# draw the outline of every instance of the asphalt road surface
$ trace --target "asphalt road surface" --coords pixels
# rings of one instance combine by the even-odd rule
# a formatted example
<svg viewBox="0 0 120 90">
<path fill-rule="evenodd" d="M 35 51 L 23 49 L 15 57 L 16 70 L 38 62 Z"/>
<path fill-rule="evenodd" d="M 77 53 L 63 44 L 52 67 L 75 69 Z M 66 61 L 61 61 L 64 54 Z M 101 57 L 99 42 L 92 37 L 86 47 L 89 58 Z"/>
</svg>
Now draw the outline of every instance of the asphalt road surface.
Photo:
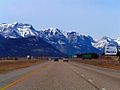
<svg viewBox="0 0 120 90">
<path fill-rule="evenodd" d="M 61 62 L 48 61 L 48 62 L 35 66 L 23 69 L 22 69 L 5 74 L 0 74 L 0 90 L 120 90 L 120 71 L 108 69 L 103 68 L 89 65 L 79 64 L 81 63 L 69 62 L 65 62 L 59 61 Z"/>
</svg>

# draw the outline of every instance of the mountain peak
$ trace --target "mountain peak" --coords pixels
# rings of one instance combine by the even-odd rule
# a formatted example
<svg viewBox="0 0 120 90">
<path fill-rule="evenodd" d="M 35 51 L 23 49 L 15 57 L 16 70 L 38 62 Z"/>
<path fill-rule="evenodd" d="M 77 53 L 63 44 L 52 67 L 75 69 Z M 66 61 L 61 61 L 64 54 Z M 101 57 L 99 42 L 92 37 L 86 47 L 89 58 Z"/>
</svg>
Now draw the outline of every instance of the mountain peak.
<svg viewBox="0 0 120 90">
<path fill-rule="evenodd" d="M 75 32 L 68 32 L 67 35 L 69 36 L 70 35 L 75 36 L 79 36 L 79 33 Z"/>
<path fill-rule="evenodd" d="M 108 42 L 113 40 L 109 37 L 105 36 L 100 39 L 102 40 L 107 40 Z"/>
<path fill-rule="evenodd" d="M 4 23 L 0 24 L 0 35 L 1 35 L 6 38 L 18 38 L 22 37 L 35 36 L 37 32 L 36 31 L 33 27 L 33 26 L 29 24 L 25 24 L 17 22 L 16 22 L 12 24 L 10 24 Z"/>
<path fill-rule="evenodd" d="M 47 30 L 54 35 L 57 33 L 61 34 L 62 33 L 60 29 L 56 28 L 51 28 Z"/>
<path fill-rule="evenodd" d="M 119 37 L 115 40 L 118 44 L 119 47 L 120 45 L 120 37 Z"/>
<path fill-rule="evenodd" d="M 63 35 L 62 31 L 60 29 L 56 28 L 51 28 L 47 29 L 44 29 L 43 32 L 48 35 L 51 36 L 56 36 L 57 34 L 57 36 L 61 35 L 59 36 Z"/>
</svg>

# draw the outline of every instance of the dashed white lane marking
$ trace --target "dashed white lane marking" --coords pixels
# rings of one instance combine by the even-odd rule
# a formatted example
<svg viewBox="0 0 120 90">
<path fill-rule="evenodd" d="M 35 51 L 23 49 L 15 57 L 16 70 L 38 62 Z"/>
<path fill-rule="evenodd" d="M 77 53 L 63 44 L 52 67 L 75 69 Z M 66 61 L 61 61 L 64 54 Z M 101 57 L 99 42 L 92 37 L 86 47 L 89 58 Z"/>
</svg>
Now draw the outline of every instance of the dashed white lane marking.
<svg viewBox="0 0 120 90">
<path fill-rule="evenodd" d="M 100 89 L 103 90 L 107 90 L 104 88 Z"/>
<path fill-rule="evenodd" d="M 101 88 L 95 85 L 93 80 L 89 79 L 87 79 L 85 75 L 79 72 L 73 68 L 70 68 L 75 72 L 77 73 L 75 74 L 78 74 L 85 80 L 92 85 L 98 90 L 108 90 L 106 88 L 102 88 L 101 86 Z"/>
<path fill-rule="evenodd" d="M 77 73 L 78 74 L 80 74 L 78 71 L 73 69 L 73 71 Z"/>
<path fill-rule="evenodd" d="M 80 75 L 83 77 L 85 77 L 85 75 L 83 74 Z"/>
<path fill-rule="evenodd" d="M 73 68 L 71 68 L 73 72 L 74 72 L 78 75 L 80 76 L 90 84 L 96 88 L 97 90 L 101 90 L 100 88 L 93 84 L 93 80 L 89 79 L 86 78 L 84 74 L 80 74 L 80 72 L 79 72 Z M 107 89 L 102 89 L 102 90 L 106 90 Z"/>
<path fill-rule="evenodd" d="M 88 80 L 89 82 L 93 82 L 93 80 L 89 79 Z"/>
</svg>

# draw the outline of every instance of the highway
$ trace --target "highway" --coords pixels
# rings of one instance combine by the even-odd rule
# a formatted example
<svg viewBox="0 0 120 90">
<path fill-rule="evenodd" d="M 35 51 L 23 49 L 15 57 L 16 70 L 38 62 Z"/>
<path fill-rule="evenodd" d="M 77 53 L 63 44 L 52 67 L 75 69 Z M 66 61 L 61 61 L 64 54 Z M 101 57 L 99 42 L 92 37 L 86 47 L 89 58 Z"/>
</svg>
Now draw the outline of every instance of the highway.
<svg viewBox="0 0 120 90">
<path fill-rule="evenodd" d="M 14 71 L 4 74 L 0 74 L 0 90 L 120 90 L 120 71 L 109 69 L 99 67 L 88 65 L 72 62 L 61 62 L 63 61 L 56 62 L 52 61 L 48 61 L 48 62 L 34 66 L 18 70 Z"/>
</svg>

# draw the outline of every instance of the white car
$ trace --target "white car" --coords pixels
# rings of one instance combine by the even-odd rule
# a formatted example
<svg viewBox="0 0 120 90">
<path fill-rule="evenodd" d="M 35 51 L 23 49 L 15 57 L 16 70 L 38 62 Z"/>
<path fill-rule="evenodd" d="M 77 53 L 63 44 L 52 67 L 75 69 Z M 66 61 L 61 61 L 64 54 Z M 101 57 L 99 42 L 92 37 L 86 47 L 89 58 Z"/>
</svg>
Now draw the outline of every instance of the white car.
<svg viewBox="0 0 120 90">
<path fill-rule="evenodd" d="M 68 59 L 67 58 L 63 58 L 63 62 L 68 62 Z"/>
</svg>

